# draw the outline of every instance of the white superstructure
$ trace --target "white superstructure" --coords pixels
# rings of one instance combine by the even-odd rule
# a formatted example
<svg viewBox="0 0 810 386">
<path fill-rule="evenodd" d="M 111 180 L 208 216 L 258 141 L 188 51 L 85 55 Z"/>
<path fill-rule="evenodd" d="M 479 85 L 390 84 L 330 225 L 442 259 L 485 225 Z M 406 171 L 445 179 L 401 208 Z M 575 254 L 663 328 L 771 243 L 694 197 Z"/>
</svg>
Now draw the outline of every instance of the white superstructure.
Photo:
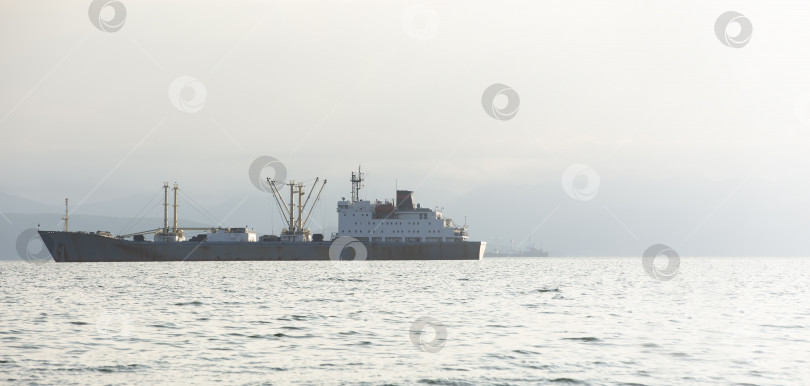
<svg viewBox="0 0 810 386">
<path fill-rule="evenodd" d="M 359 199 L 359 192 L 363 180 L 362 173 L 358 170 L 358 174 L 352 173 L 352 199 L 338 201 L 337 210 L 339 218 L 337 237 L 349 236 L 361 241 L 380 242 L 462 242 L 468 240 L 467 226 L 458 226 L 454 224 L 452 219 L 444 217 L 441 211 L 422 207 L 418 203 L 414 207 L 413 192 L 405 190 L 397 190 L 396 204 L 390 201 L 382 202 L 378 200 L 373 202 Z"/>
</svg>

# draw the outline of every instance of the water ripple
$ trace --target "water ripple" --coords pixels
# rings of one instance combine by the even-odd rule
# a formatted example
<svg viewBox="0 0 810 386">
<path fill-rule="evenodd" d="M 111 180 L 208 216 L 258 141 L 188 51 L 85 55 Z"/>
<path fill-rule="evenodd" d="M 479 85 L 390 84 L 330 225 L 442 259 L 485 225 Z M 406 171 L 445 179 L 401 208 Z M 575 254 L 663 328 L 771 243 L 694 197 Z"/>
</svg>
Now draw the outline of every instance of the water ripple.
<svg viewBox="0 0 810 386">
<path fill-rule="evenodd" d="M 360 272 L 342 270 L 328 262 L 234 262 L 30 265 L 24 262 L 0 262 L 0 381 L 13 384 L 230 383 L 250 384 L 289 383 L 478 385 L 483 384 L 611 384 L 644 385 L 681 383 L 720 384 L 810 384 L 805 357 L 810 350 L 810 310 L 805 299 L 810 290 L 810 259 L 746 260 L 744 264 L 732 259 L 682 259 L 681 270 L 676 278 L 662 283 L 647 276 L 639 259 L 556 259 L 552 258 L 465 262 L 368 262 Z"/>
</svg>

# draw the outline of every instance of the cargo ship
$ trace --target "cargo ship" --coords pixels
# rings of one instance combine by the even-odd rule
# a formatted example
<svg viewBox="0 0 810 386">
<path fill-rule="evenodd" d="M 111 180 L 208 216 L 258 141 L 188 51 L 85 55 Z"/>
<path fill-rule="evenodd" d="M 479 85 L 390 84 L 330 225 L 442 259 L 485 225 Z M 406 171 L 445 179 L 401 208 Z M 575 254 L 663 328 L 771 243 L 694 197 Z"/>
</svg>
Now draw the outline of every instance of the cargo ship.
<svg viewBox="0 0 810 386">
<path fill-rule="evenodd" d="M 258 235 L 254 230 L 244 227 L 183 228 L 178 226 L 177 199 L 178 185 L 174 184 L 173 223 L 169 225 L 169 184 L 164 182 L 164 219 L 162 227 L 137 233 L 115 236 L 109 232 L 72 232 L 68 230 L 68 215 L 66 207 L 64 231 L 38 231 L 43 242 L 55 262 L 135 262 L 158 261 L 248 261 L 367 260 L 480 260 L 484 255 L 486 242 L 469 240 L 467 224 L 458 225 L 439 210 L 426 208 L 414 203 L 413 191 L 397 189 L 395 200 L 360 200 L 360 192 L 365 177 L 359 167 L 357 172 L 351 172 L 351 198 L 337 201 L 338 231 L 325 240 L 324 235 L 311 232 L 307 225 L 312 209 L 318 201 L 326 183 L 316 178 L 309 191 L 303 183 L 292 181 L 276 181 L 269 178 L 263 186 L 272 193 L 278 207 L 285 218 L 286 226 L 278 235 Z M 186 239 L 186 232 L 196 231 L 193 237 Z M 286 193 L 289 188 L 289 200 L 285 201 L 282 189 Z M 312 195 L 317 189 L 317 193 L 310 204 Z"/>
</svg>

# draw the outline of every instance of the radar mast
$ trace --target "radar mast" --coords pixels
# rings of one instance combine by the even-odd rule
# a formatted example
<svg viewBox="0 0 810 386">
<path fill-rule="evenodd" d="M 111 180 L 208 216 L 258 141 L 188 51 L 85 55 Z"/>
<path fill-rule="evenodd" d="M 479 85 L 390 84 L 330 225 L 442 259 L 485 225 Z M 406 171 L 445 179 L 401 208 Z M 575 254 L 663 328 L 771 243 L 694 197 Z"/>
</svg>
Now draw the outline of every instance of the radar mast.
<svg viewBox="0 0 810 386">
<path fill-rule="evenodd" d="M 362 182 L 364 181 L 363 174 L 361 171 L 361 166 L 358 166 L 358 170 L 356 174 L 352 171 L 351 184 L 352 182 L 351 201 L 356 202 L 360 201 L 359 196 L 359 191 L 363 186 Z"/>
</svg>

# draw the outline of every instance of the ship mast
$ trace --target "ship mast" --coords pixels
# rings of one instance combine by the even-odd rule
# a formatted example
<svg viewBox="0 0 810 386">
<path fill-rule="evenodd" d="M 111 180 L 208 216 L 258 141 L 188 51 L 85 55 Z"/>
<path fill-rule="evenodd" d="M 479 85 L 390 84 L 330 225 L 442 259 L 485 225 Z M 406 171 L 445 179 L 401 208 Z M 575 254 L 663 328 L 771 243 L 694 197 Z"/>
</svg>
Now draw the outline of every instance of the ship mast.
<svg viewBox="0 0 810 386">
<path fill-rule="evenodd" d="M 164 195 L 164 215 L 162 228 L 154 230 L 156 242 L 180 242 L 185 241 L 184 231 L 179 228 L 178 218 L 179 220 L 178 211 L 179 207 L 178 200 L 179 185 L 175 182 L 172 187 L 173 193 L 173 201 L 170 205 L 169 198 L 169 183 L 165 181 L 163 185 Z M 173 208 L 173 218 L 170 228 L 169 217 L 169 211 L 168 209 L 171 204 Z M 140 232 L 139 234 L 152 233 L 150 232 Z"/>
<path fill-rule="evenodd" d="M 356 175 L 353 171 L 351 179 L 352 186 L 351 195 L 352 202 L 356 202 L 360 201 L 359 198 L 359 192 L 362 187 L 362 181 L 364 180 L 363 175 L 361 171 L 361 166 L 358 166 L 358 171 Z"/>
<path fill-rule="evenodd" d="M 179 190 L 177 183 L 174 183 L 174 198 L 173 211 L 174 209 L 173 218 L 173 232 L 176 234 L 178 230 L 178 205 L 177 201 L 178 197 L 178 188 Z"/>
<path fill-rule="evenodd" d="M 168 186 L 169 188 L 168 182 L 164 182 L 164 187 L 163 185 L 164 191 L 164 222 L 163 229 L 164 233 L 168 233 L 169 226 L 168 225 Z"/>
<path fill-rule="evenodd" d="M 297 226 L 297 230 L 303 230 L 303 207 L 302 198 L 304 194 L 304 189 L 303 191 L 304 186 L 302 183 L 298 183 L 297 187 L 298 203 L 298 211 Z"/>
<path fill-rule="evenodd" d="M 289 211 L 289 215 L 288 230 L 292 232 L 294 229 L 294 198 L 295 190 L 294 192 L 295 185 L 294 181 L 290 181 L 288 184 L 290 187 L 290 192 Z"/>
<path fill-rule="evenodd" d="M 61 218 L 64 220 L 64 232 L 68 232 L 69 213 L 68 210 L 68 198 L 66 198 L 65 201 L 65 216 Z"/>
</svg>

